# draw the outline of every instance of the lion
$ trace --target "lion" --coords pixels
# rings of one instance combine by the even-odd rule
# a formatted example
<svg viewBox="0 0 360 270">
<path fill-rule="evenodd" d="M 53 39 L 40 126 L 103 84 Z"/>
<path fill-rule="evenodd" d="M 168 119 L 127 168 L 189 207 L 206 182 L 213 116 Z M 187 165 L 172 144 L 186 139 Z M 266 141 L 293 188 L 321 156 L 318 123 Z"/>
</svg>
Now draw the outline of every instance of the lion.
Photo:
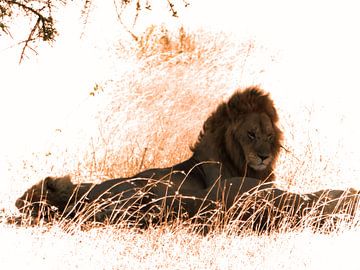
<svg viewBox="0 0 360 270">
<path fill-rule="evenodd" d="M 29 188 L 21 197 L 16 200 L 15 204 L 21 213 L 25 214 L 31 217 L 40 218 L 50 221 L 56 216 L 67 218 L 73 218 L 80 213 L 85 214 L 88 220 L 103 221 L 107 218 L 114 215 L 114 210 L 121 210 L 120 212 L 128 211 L 130 206 L 133 207 L 140 204 L 139 203 L 146 194 L 145 189 L 140 195 L 140 189 L 135 186 L 134 182 L 126 181 L 117 181 L 115 184 L 111 179 L 100 184 L 86 183 L 73 184 L 69 175 L 61 177 L 47 177 Z M 118 213 L 116 219 L 125 218 Z"/>
<path fill-rule="evenodd" d="M 280 189 L 274 186 L 273 183 L 265 182 L 257 179 L 236 177 L 217 182 L 213 187 L 195 192 L 187 190 L 181 190 L 177 196 L 181 202 L 181 206 L 189 213 L 191 217 L 204 217 L 196 220 L 209 225 L 216 214 L 223 213 L 219 219 L 215 219 L 215 224 L 217 227 L 222 223 L 226 224 L 230 221 L 235 222 L 242 228 L 251 228 L 259 233 L 272 231 L 281 229 L 285 226 L 288 228 L 295 228 L 305 226 L 310 226 L 316 229 L 324 228 L 326 232 L 335 229 L 338 221 L 353 221 L 360 202 L 360 191 L 353 188 L 341 189 L 329 189 L 319 190 L 309 193 L 295 193 Z M 195 194 L 201 200 L 190 197 Z M 173 200 L 170 205 L 176 205 Z"/>
<path fill-rule="evenodd" d="M 134 179 L 123 181 L 116 179 L 107 180 L 99 184 L 87 183 L 73 184 L 69 176 L 56 178 L 48 177 L 31 187 L 16 202 L 16 206 L 22 211 L 32 211 L 30 215 L 47 219 L 56 213 L 66 218 L 73 218 L 80 215 L 82 222 L 89 220 L 115 224 L 119 221 L 135 221 L 141 228 L 147 228 L 150 224 L 177 219 L 189 219 L 201 225 L 202 231 L 206 232 L 210 227 L 218 227 L 223 221 L 230 220 L 223 215 L 218 218 L 213 218 L 222 213 L 239 222 L 241 227 L 249 227 L 260 233 L 278 229 L 284 224 L 288 227 L 296 227 L 307 219 L 309 224 L 317 228 L 322 227 L 329 219 L 332 225 L 343 217 L 352 220 L 359 203 L 359 191 L 351 188 L 346 190 L 321 190 L 311 193 L 303 194 L 293 193 L 276 188 L 270 183 L 251 178 L 239 177 L 217 181 L 212 187 L 197 190 L 185 189 L 175 190 L 162 181 L 156 181 L 143 186 L 146 188 L 138 189 Z M 145 178 L 139 180 L 145 182 Z"/>
<path fill-rule="evenodd" d="M 181 189 L 190 194 L 196 194 L 213 187 L 219 181 L 231 178 L 246 179 L 250 181 L 257 180 L 263 183 L 270 182 L 275 178 L 274 169 L 280 151 L 283 138 L 283 134 L 278 125 L 278 115 L 273 101 L 268 93 L 256 86 L 252 86 L 243 90 L 239 89 L 225 102 L 221 103 L 205 122 L 196 142 L 190 149 L 193 154 L 189 159 L 170 167 L 149 169 L 127 178 L 119 178 L 106 181 L 100 185 L 95 185 L 90 189 L 89 184 L 80 185 L 77 189 L 77 194 L 83 194 L 83 189 L 87 191 L 86 198 L 91 202 L 100 198 L 104 200 L 114 200 L 114 193 L 115 198 L 119 198 L 119 194 L 128 194 L 127 198 L 133 198 L 141 190 L 146 190 L 158 197 L 162 196 L 169 192 L 174 194 Z M 59 194 L 53 192 L 54 179 L 48 178 L 29 189 L 16 203 L 17 208 L 24 208 L 22 201 L 28 205 L 39 201 L 38 195 L 45 191 L 46 197 L 42 197 L 47 204 L 56 207 L 60 212 L 64 212 L 65 198 L 71 198 L 71 202 L 67 206 L 73 204 L 73 200 L 77 200 L 76 196 L 69 197 L 69 191 L 74 192 L 71 182 L 65 178 L 56 180 Z M 133 199 L 127 204 L 139 203 L 139 199 Z M 147 185 L 152 181 L 156 181 L 151 186 Z M 147 201 L 146 197 L 141 199 L 141 202 Z M 67 195 L 60 194 L 63 190 Z M 34 212 L 39 209 L 35 207 Z"/>
</svg>

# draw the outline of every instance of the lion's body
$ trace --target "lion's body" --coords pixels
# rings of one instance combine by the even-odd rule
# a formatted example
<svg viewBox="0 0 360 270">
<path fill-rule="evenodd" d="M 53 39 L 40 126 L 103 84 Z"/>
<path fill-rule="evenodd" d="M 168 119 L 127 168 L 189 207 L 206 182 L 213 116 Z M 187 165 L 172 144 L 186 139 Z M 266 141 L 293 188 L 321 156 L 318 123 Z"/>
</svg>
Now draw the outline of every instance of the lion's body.
<svg viewBox="0 0 360 270">
<path fill-rule="evenodd" d="M 80 209 L 96 203 L 99 207 L 94 208 L 99 214 L 94 217 L 114 217 L 114 211 L 118 217 L 132 216 L 130 209 L 137 207 L 136 213 L 141 212 L 146 213 L 150 212 L 158 214 L 162 212 L 164 208 L 178 213 L 184 211 L 191 217 L 203 210 L 210 211 L 218 210 L 219 204 L 227 210 L 231 209 L 240 197 L 243 209 L 249 203 L 260 207 L 271 204 L 274 209 L 281 209 L 280 212 L 291 204 L 293 211 L 303 213 L 305 208 L 313 205 L 325 191 L 319 191 L 318 195 L 308 194 L 309 202 L 302 196 L 290 193 L 272 187 L 275 164 L 281 147 L 282 133 L 278 126 L 278 115 L 270 97 L 257 87 L 251 87 L 241 91 L 237 91 L 227 102 L 221 103 L 205 122 L 202 130 L 197 141 L 192 148 L 193 154 L 188 160 L 167 168 L 155 168 L 144 171 L 127 178 L 120 178 L 108 180 L 96 185 L 88 183 L 77 185 L 73 184 L 68 177 L 58 178 L 49 177 L 27 190 L 22 197 L 17 200 L 16 205 L 19 209 L 27 209 L 29 204 L 33 207 L 31 213 L 37 215 L 41 208 L 37 207 L 39 201 L 44 201 L 48 205 L 56 208 L 61 214 L 69 216 Z M 252 220 L 258 228 L 263 228 L 265 223 L 272 219 L 272 212 L 265 211 L 261 218 L 253 218 L 258 216 L 258 210 L 250 207 L 241 213 L 243 220 Z M 331 201 L 325 201 L 325 211 L 329 213 L 336 210 Z M 326 196 L 338 200 L 343 191 L 332 191 Z"/>
<path fill-rule="evenodd" d="M 359 191 L 353 189 L 343 190 L 320 190 L 313 193 L 303 194 L 296 194 L 273 187 L 272 183 L 265 183 L 261 180 L 250 178 L 237 177 L 219 181 L 211 187 L 197 190 L 184 188 L 178 190 L 161 181 L 157 181 L 144 185 L 145 181 L 137 179 L 111 179 L 96 185 L 91 183 L 73 184 L 69 177 L 53 178 L 47 178 L 33 186 L 16 202 L 18 208 L 25 211 L 28 206 L 22 202 L 30 199 L 29 194 L 33 194 L 32 202 L 45 201 L 44 206 L 56 207 L 56 212 L 63 216 L 72 218 L 79 214 L 83 214 L 82 220 L 95 220 L 101 222 L 105 220 L 109 222 L 128 221 L 135 217 L 137 224 L 148 226 L 146 214 L 150 214 L 154 221 L 183 217 L 191 218 L 196 217 L 196 221 L 207 224 L 202 227 L 212 226 L 211 219 L 218 213 L 226 213 L 245 227 L 251 227 L 259 232 L 280 228 L 284 221 L 289 226 L 298 226 L 305 216 L 309 216 L 308 224 L 318 227 L 330 218 L 330 224 L 334 223 L 339 215 L 346 216 L 349 220 L 353 217 L 359 203 Z M 44 211 L 40 204 L 32 204 L 32 216 L 46 217 L 50 210 Z"/>
</svg>

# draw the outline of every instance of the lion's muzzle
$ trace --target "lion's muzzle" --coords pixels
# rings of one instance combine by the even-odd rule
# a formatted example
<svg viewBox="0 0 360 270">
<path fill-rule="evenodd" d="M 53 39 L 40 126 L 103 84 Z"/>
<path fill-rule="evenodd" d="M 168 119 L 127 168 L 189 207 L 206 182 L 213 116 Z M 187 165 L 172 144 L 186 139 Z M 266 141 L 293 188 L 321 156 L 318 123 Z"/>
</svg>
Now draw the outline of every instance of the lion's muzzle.
<svg viewBox="0 0 360 270">
<path fill-rule="evenodd" d="M 271 163 L 273 159 L 271 155 L 261 154 L 257 154 L 253 153 L 248 156 L 248 165 L 252 168 L 257 171 L 261 171 L 266 169 Z"/>
</svg>

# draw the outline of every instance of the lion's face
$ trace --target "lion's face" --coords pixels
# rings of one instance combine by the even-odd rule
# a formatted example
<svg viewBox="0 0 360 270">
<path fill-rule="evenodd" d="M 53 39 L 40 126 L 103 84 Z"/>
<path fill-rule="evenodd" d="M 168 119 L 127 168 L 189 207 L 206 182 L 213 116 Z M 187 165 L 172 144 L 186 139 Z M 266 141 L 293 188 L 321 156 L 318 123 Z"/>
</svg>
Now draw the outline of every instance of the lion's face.
<svg viewBox="0 0 360 270">
<path fill-rule="evenodd" d="M 244 116 L 231 125 L 231 136 L 234 141 L 233 144 L 239 144 L 243 151 L 243 155 L 242 159 L 244 159 L 249 167 L 257 171 L 262 171 L 268 169 L 272 164 L 277 155 L 280 145 L 280 134 L 276 127 L 272 122 L 269 116 L 265 113 L 251 113 Z"/>
</svg>

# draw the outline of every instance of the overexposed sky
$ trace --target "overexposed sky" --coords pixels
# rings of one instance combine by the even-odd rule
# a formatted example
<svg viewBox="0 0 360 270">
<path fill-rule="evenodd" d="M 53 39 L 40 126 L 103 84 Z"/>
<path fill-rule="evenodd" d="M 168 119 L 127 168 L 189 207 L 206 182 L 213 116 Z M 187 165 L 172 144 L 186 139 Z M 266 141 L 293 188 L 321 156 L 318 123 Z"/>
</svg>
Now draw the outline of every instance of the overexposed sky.
<svg viewBox="0 0 360 270">
<path fill-rule="evenodd" d="M 193 17 L 198 25 L 206 24 L 215 29 L 226 29 L 240 36 L 248 36 L 270 47 L 278 49 L 281 53 L 281 73 L 284 84 L 299 85 L 303 91 L 309 91 L 315 96 L 325 93 L 335 91 L 357 93 L 357 90 L 350 88 L 358 88 L 357 81 L 359 75 L 360 51 L 360 34 L 359 29 L 360 19 L 358 15 L 359 7 L 357 1 L 313 1 L 309 0 L 301 1 L 283 1 L 279 0 L 271 1 L 229 1 L 231 0 L 219 1 L 201 1 L 196 1 L 196 10 L 204 10 L 198 14 L 202 16 L 190 16 L 189 21 Z M 208 2 L 212 3 L 209 9 L 203 8 Z M 336 90 L 340 88 L 348 88 L 346 89 Z"/>
</svg>

